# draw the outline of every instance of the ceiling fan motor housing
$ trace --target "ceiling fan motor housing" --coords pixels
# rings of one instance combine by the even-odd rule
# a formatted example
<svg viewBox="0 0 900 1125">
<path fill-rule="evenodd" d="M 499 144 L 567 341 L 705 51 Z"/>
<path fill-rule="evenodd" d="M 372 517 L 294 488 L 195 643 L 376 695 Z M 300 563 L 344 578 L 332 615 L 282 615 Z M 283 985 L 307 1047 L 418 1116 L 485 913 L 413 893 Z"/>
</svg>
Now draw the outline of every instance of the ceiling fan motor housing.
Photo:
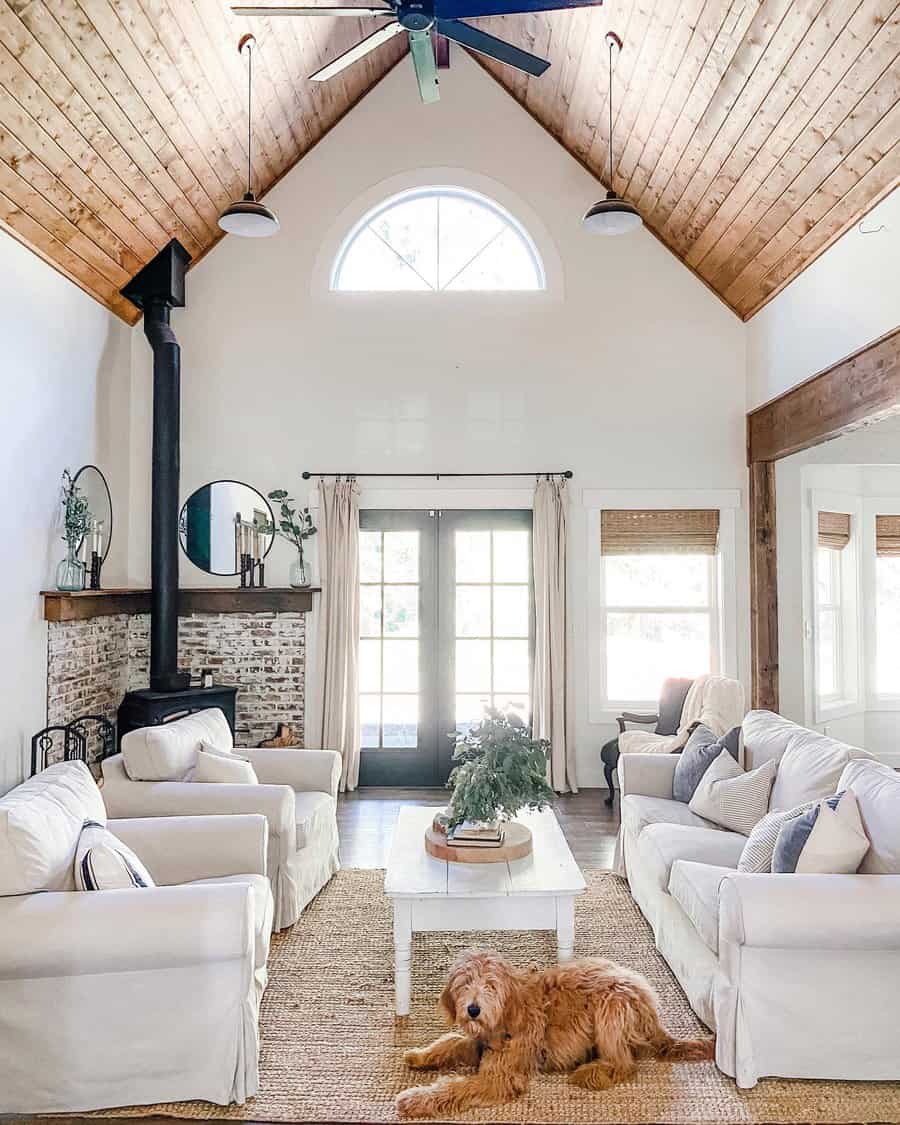
<svg viewBox="0 0 900 1125">
<path fill-rule="evenodd" d="M 408 31 L 424 31 L 431 28 L 435 21 L 434 4 L 425 0 L 413 0 L 409 3 L 400 3 L 397 7 L 398 22 Z"/>
</svg>

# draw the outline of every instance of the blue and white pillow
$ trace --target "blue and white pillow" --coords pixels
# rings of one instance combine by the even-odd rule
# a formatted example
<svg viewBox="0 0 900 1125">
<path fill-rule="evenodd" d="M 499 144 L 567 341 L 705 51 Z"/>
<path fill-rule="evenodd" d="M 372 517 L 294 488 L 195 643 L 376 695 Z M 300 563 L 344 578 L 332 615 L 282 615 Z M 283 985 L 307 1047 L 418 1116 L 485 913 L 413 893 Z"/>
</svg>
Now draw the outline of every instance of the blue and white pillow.
<svg viewBox="0 0 900 1125">
<path fill-rule="evenodd" d="M 857 871 L 870 845 L 862 825 L 856 798 L 852 791 L 845 790 L 832 797 L 816 802 L 811 808 L 784 824 L 778 835 L 772 859 L 772 873 L 784 873 L 850 874 Z"/>
<path fill-rule="evenodd" d="M 96 891 L 154 887 L 155 883 L 146 868 L 132 851 L 104 826 L 94 821 L 86 820 L 83 824 L 76 849 L 74 874 L 77 890 Z"/>
<path fill-rule="evenodd" d="M 725 748 L 736 761 L 738 760 L 741 729 L 739 725 L 718 738 L 709 727 L 701 723 L 697 725 L 691 734 L 680 755 L 673 775 L 673 795 L 674 799 L 687 804 L 691 800 L 707 769 Z"/>
</svg>

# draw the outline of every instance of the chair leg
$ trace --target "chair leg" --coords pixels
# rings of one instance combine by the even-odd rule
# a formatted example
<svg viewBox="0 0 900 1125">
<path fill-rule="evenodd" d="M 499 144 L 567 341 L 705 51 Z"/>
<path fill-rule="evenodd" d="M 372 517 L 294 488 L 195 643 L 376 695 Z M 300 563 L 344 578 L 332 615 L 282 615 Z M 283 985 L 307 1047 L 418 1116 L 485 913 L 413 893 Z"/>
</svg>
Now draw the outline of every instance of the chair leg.
<svg viewBox="0 0 900 1125">
<path fill-rule="evenodd" d="M 604 764 L 604 772 L 609 794 L 605 801 L 606 806 L 612 808 L 614 804 L 615 792 L 613 777 L 616 767 L 614 763 L 608 762 Z"/>
</svg>

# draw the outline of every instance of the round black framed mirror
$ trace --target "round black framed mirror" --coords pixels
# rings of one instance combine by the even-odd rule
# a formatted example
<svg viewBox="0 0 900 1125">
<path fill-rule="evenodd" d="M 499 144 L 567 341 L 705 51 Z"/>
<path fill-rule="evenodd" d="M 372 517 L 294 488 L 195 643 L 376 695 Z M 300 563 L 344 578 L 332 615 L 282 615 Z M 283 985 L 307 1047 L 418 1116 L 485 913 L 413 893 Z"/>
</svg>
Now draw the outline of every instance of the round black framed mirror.
<svg viewBox="0 0 900 1125">
<path fill-rule="evenodd" d="M 207 483 L 193 492 L 182 506 L 179 521 L 179 536 L 182 549 L 193 564 L 208 573 L 220 576 L 241 575 L 246 569 L 248 556 L 257 562 L 264 559 L 271 548 L 274 536 L 274 519 L 271 507 L 263 494 L 245 482 L 224 479 Z"/>
<path fill-rule="evenodd" d="M 80 468 L 72 480 L 87 502 L 92 522 L 92 530 L 88 532 L 88 564 L 92 550 L 96 550 L 101 562 L 105 561 L 109 553 L 113 526 L 113 513 L 110 489 L 102 471 L 93 464 L 87 464 Z M 84 542 L 84 537 L 78 547 L 80 552 Z"/>
</svg>

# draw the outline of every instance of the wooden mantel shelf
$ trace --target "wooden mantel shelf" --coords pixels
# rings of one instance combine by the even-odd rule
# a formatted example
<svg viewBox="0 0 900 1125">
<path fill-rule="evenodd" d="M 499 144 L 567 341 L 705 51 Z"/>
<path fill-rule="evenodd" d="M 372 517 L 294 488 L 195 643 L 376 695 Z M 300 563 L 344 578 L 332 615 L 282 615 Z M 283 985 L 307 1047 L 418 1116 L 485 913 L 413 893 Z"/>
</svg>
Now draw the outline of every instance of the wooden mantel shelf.
<svg viewBox="0 0 900 1125">
<path fill-rule="evenodd" d="M 320 592 L 320 587 L 294 588 L 216 588 L 182 588 L 179 592 L 178 612 L 182 616 L 199 613 L 307 612 L 311 610 L 314 594 Z M 146 589 L 104 589 L 67 593 L 53 590 L 41 592 L 44 600 L 44 619 L 51 622 L 67 622 L 85 620 L 100 616 L 149 613 L 150 609 L 150 591 Z"/>
</svg>

